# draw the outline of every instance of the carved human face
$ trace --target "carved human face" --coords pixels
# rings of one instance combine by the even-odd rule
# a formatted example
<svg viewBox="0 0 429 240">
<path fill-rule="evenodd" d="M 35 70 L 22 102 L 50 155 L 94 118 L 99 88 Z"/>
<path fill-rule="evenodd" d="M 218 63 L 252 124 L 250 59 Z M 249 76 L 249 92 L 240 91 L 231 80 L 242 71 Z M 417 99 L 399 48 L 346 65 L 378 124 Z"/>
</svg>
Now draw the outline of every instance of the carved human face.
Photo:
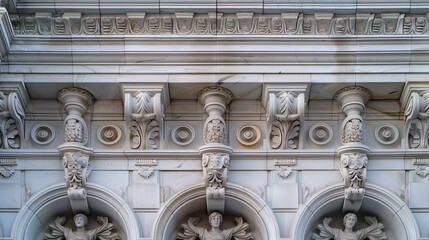
<svg viewBox="0 0 429 240">
<path fill-rule="evenodd" d="M 219 227 L 221 222 L 222 217 L 220 216 L 222 215 L 217 215 L 219 214 L 215 215 L 210 219 L 210 223 L 212 227 Z"/>
<path fill-rule="evenodd" d="M 74 217 L 74 220 L 76 227 L 80 228 L 85 226 L 87 224 L 87 220 L 86 216 L 83 215 L 83 214 L 79 214 Z"/>
<path fill-rule="evenodd" d="M 344 222 L 344 226 L 348 229 L 353 229 L 354 225 L 357 223 L 357 219 L 356 215 L 352 214 L 349 214 L 345 216 Z"/>
</svg>

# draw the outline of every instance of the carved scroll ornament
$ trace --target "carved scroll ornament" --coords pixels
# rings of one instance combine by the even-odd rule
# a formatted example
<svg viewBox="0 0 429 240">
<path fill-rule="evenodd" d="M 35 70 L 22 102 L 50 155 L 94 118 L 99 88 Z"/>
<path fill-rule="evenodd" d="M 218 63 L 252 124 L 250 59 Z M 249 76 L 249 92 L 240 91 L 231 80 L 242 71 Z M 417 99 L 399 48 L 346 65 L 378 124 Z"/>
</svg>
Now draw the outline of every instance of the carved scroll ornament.
<svg viewBox="0 0 429 240">
<path fill-rule="evenodd" d="M 161 105 L 160 94 L 153 94 L 149 92 L 143 91 L 136 91 L 132 96 L 132 102 L 127 114 L 131 116 L 128 119 L 129 124 L 130 128 L 131 148 L 134 149 L 155 149 L 159 148 L 160 122 L 162 117 L 161 110 Z"/>
<path fill-rule="evenodd" d="M 300 99 L 296 93 L 292 92 L 286 92 L 284 91 L 276 94 L 270 93 L 268 106 L 269 110 L 269 114 L 268 119 L 270 127 L 270 135 L 271 147 L 274 149 L 297 149 L 299 146 L 299 137 L 301 120 L 300 119 L 302 116 L 302 111 L 300 107 L 303 103 L 299 103 Z"/>
<path fill-rule="evenodd" d="M 23 106 L 15 92 L 7 93 L 0 91 L 0 148 L 7 149 L 17 149 L 21 147 L 21 142 L 24 137 L 24 121 L 25 115 Z"/>
<path fill-rule="evenodd" d="M 420 95 L 415 92 L 411 93 L 407 106 L 405 110 L 405 129 L 406 133 L 405 135 L 408 141 L 408 147 L 413 149 L 416 148 L 428 148 L 429 132 L 429 91 L 425 91 Z"/>
</svg>

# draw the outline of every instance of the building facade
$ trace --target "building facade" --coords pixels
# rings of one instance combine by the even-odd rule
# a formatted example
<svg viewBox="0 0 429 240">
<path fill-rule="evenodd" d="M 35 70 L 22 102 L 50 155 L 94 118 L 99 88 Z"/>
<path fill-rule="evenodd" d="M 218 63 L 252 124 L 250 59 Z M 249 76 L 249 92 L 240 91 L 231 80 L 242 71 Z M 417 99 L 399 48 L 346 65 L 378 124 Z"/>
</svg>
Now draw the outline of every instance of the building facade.
<svg viewBox="0 0 429 240">
<path fill-rule="evenodd" d="M 138 1 L 84 0 L 2 0 L 0 11 L 0 239 L 128 239 L 132 240 L 217 239 L 258 239 L 263 240 L 362 239 L 427 240 L 429 236 L 429 155 L 429 2 L 421 0 L 370 1 L 362 0 L 264 0 L 201 0 L 197 1 L 147 0 Z"/>
</svg>

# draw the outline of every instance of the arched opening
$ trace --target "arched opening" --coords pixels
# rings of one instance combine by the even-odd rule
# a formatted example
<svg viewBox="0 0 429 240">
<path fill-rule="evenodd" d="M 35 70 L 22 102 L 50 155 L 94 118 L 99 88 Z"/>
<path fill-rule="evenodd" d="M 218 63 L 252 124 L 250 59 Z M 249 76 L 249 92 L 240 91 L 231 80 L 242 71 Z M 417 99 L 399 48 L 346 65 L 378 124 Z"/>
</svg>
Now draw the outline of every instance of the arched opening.
<svg viewBox="0 0 429 240">
<path fill-rule="evenodd" d="M 238 216 L 243 218 L 250 226 L 255 239 L 259 239 L 274 240 L 279 239 L 279 234 L 277 222 L 271 210 L 262 199 L 251 191 L 243 187 L 233 184 L 228 184 L 226 188 L 225 210 L 223 226 L 231 224 L 232 217 Z M 181 224 L 186 222 L 189 217 L 196 217 L 204 216 L 204 218 L 202 224 L 207 226 L 206 193 L 206 189 L 202 183 L 187 189 L 171 198 L 160 211 L 158 218 L 154 227 L 154 234 L 153 239 L 176 240 L 177 232 Z"/>
<path fill-rule="evenodd" d="M 365 195 L 358 217 L 362 221 L 364 216 L 375 216 L 379 222 L 384 224 L 384 231 L 389 239 L 394 240 L 414 240 L 420 237 L 418 226 L 411 212 L 404 202 L 395 195 L 380 187 L 372 184 L 367 184 L 365 188 L 366 190 Z M 291 231 L 292 239 L 297 239 L 310 240 L 313 233 L 317 232 L 316 225 L 322 222 L 324 217 L 329 217 L 333 218 L 333 224 L 340 228 L 342 221 L 342 214 L 341 214 L 344 195 L 343 190 L 343 185 L 338 184 L 329 187 L 323 190 L 314 196 L 305 203 L 296 215 Z"/>
<path fill-rule="evenodd" d="M 13 239 L 21 239 L 25 240 L 42 239 L 45 233 L 48 229 L 48 225 L 54 221 L 57 216 L 67 216 L 69 220 L 73 215 L 69 200 L 67 196 L 67 190 L 64 184 L 58 184 L 36 194 L 23 206 L 14 222 L 12 230 L 12 235 Z M 91 213 L 90 219 L 96 216 L 105 216 L 109 218 L 109 221 L 115 224 L 118 233 L 126 239 L 138 239 L 139 235 L 139 230 L 138 223 L 132 211 L 124 200 L 113 192 L 101 186 L 89 183 L 87 187 L 87 198 Z"/>
</svg>

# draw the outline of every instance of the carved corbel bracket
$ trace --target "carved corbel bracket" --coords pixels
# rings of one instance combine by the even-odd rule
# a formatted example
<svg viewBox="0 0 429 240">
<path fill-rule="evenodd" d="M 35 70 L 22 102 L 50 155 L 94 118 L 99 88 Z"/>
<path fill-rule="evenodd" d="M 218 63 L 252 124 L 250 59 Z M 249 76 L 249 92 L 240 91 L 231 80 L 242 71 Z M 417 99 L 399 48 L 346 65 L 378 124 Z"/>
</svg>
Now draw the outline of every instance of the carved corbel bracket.
<svg viewBox="0 0 429 240">
<path fill-rule="evenodd" d="M 225 189 L 227 180 L 227 176 L 230 159 L 229 154 L 223 153 L 204 153 L 202 157 L 203 177 L 205 184 L 206 188 L 206 192 L 207 210 L 209 213 L 215 211 L 224 212 L 225 202 Z"/>
<path fill-rule="evenodd" d="M 21 147 L 21 144 L 24 139 L 24 125 L 25 115 L 24 106 L 17 92 L 0 91 L 0 148 L 5 149 L 17 149 Z"/>
<path fill-rule="evenodd" d="M 427 90 L 420 93 L 415 92 L 411 92 L 408 101 L 404 114 L 405 114 L 405 135 L 408 148 L 414 149 L 417 148 L 428 148 L 429 130 L 429 90 Z"/>
<path fill-rule="evenodd" d="M 1 175 L 5 178 L 10 178 L 14 173 L 14 167 L 18 165 L 17 160 L 18 159 L 10 158 L 1 158 L 0 161 L 0 175 Z"/>
<path fill-rule="evenodd" d="M 161 144 L 160 136 L 162 136 L 162 130 L 164 115 L 164 106 L 163 102 L 167 101 L 162 86 L 158 88 L 141 88 L 134 86 L 123 86 L 123 89 L 125 118 L 127 126 L 130 145 L 131 149 L 140 150 L 150 150 L 159 149 Z"/>
<path fill-rule="evenodd" d="M 343 178 L 344 188 L 344 195 L 343 212 L 358 212 L 361 206 L 365 192 L 366 178 L 367 180 L 366 168 L 368 160 L 367 155 L 369 152 L 369 148 L 363 143 L 364 123 L 361 114 L 365 108 L 365 105 L 371 97 L 370 91 L 365 88 L 357 86 L 343 88 L 338 91 L 334 98 L 339 103 L 341 110 L 347 115 L 341 126 L 341 141 L 343 145 L 337 150 L 340 155 L 340 172 Z"/>
<path fill-rule="evenodd" d="M 276 92 L 269 92 L 267 102 L 266 104 L 268 127 L 270 135 L 270 144 L 272 149 L 298 149 L 300 146 L 300 129 L 303 121 L 305 104 L 304 99 L 304 94 L 291 91 L 280 91 Z"/>
<path fill-rule="evenodd" d="M 345 153 L 341 155 L 340 164 L 340 172 L 343 178 L 345 199 L 343 206 L 343 211 L 345 212 L 349 211 L 358 212 L 362 203 L 364 197 L 366 180 L 367 178 L 367 173 L 366 166 L 367 168 L 368 159 L 366 154 L 358 153 Z"/>
<path fill-rule="evenodd" d="M 86 192 L 87 180 L 89 175 L 91 171 L 89 159 L 89 156 L 80 152 L 66 152 L 63 157 L 63 163 L 65 175 L 66 184 L 68 188 L 68 196 L 74 213 L 84 212 L 85 213 L 89 213 L 89 209 L 87 201 Z"/>
</svg>

